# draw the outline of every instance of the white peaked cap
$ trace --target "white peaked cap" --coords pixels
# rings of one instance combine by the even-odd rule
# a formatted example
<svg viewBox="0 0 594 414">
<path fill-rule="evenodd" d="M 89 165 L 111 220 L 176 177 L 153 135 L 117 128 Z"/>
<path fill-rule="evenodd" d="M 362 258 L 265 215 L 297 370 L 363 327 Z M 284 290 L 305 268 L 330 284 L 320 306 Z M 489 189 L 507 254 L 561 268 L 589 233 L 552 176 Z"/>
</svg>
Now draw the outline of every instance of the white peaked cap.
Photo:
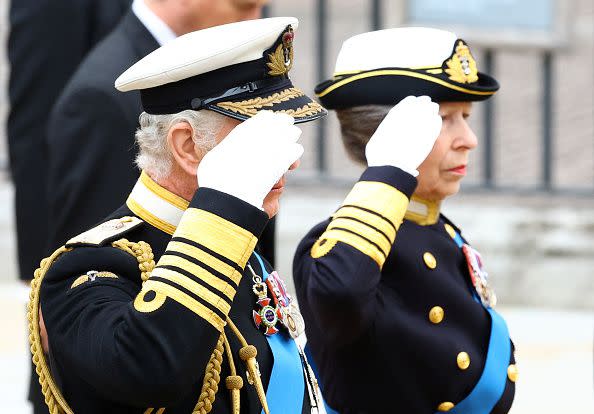
<svg viewBox="0 0 594 414">
<path fill-rule="evenodd" d="M 413 27 L 387 29 L 364 33 L 351 37 L 344 42 L 337 58 L 335 69 L 335 73 L 340 73 L 369 70 L 390 67 L 411 68 L 432 67 L 440 67 L 445 59 L 451 55 L 457 36 L 451 32 L 433 28 Z"/>
<path fill-rule="evenodd" d="M 154 51 L 126 70 L 115 82 L 116 88 L 122 92 L 139 90 L 143 110 L 150 114 L 173 114 L 185 110 L 210 110 L 238 120 L 244 120 L 263 110 L 285 113 L 293 117 L 296 123 L 308 122 L 326 115 L 325 109 L 292 84 L 289 74 L 294 62 L 294 51 L 293 42 L 298 20 L 293 17 L 279 17 L 238 22 L 204 29 L 181 36 Z"/>
<path fill-rule="evenodd" d="M 231 65 L 248 62 L 262 58 L 262 53 L 274 43 L 283 29 L 289 25 L 296 29 L 299 21 L 293 17 L 277 17 L 271 18 L 245 21 L 212 27 L 187 34 L 179 37 L 156 50 L 132 66 L 116 79 L 115 86 L 119 91 L 126 91 L 150 88 L 185 79 Z"/>
<path fill-rule="evenodd" d="M 369 32 L 353 36 L 344 42 L 337 58 L 333 76 L 317 85 L 314 91 L 321 103 L 328 109 L 340 109 L 366 105 L 393 105 L 410 95 L 428 95 L 436 102 L 459 101 L 479 101 L 487 99 L 499 89 L 499 83 L 492 77 L 480 71 L 467 43 L 452 32 L 433 28 L 417 27 L 404 27 Z"/>
</svg>

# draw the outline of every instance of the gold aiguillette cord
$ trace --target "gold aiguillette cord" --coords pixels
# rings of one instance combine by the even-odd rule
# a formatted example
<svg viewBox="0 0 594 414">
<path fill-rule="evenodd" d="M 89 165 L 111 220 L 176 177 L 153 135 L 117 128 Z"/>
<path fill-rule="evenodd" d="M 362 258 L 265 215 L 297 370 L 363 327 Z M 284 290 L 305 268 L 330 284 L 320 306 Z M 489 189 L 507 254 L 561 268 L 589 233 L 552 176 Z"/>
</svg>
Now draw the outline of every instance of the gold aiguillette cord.
<svg viewBox="0 0 594 414">
<path fill-rule="evenodd" d="M 229 391 L 230 389 L 232 404 L 232 410 L 233 414 L 240 414 L 240 391 L 243 386 L 243 381 L 242 377 L 237 374 L 229 342 L 228 342 L 227 338 L 223 333 L 224 344 L 230 369 L 230 374 L 226 379 L 226 386 Z"/>
<path fill-rule="evenodd" d="M 263 385 L 260 377 L 260 373 L 257 361 L 256 362 L 257 351 L 256 347 L 252 345 L 249 345 L 239 330 L 231 320 L 230 318 L 227 318 L 227 324 L 239 340 L 242 346 L 239 352 L 239 356 L 246 363 L 248 382 L 254 386 L 262 406 L 265 414 L 270 414 Z"/>
</svg>

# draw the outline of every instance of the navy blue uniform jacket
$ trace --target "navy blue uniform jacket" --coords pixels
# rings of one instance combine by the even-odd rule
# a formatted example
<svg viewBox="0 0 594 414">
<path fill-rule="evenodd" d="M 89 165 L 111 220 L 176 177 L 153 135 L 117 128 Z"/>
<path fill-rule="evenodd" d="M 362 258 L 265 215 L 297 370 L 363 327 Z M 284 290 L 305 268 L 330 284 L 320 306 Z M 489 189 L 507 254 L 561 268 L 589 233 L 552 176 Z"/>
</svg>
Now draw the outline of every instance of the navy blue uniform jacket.
<svg viewBox="0 0 594 414">
<path fill-rule="evenodd" d="M 244 362 L 237 356 L 242 345 L 226 321 L 229 316 L 249 344 L 255 346 L 264 390 L 267 389 L 273 364 L 273 353 L 264 334 L 257 329 L 252 318 L 257 298 L 252 291 L 252 275 L 245 268 L 249 262 L 255 270 L 260 268 L 252 252 L 269 218 L 266 213 L 232 196 L 209 189 L 199 189 L 190 203 L 160 187 L 143 173 L 124 206 L 111 215 L 104 225 L 71 239 L 66 245 L 73 250 L 62 253 L 51 266 L 41 281 L 40 303 L 49 342 L 49 366 L 57 387 L 73 411 L 80 414 L 107 413 L 115 414 L 142 413 L 188 414 L 193 412 L 200 395 L 210 357 L 222 332 L 228 339 L 238 375 L 244 379 L 241 391 L 241 413 L 259 414 L 262 408 L 254 387 L 248 384 Z M 228 355 L 224 352 L 218 389 L 211 414 L 232 413 L 230 394 L 225 385 L 231 370 Z M 303 394 L 303 413 L 310 413 L 309 399 Z M 122 229 L 112 236 L 104 236 L 114 229 Z"/>
<path fill-rule="evenodd" d="M 404 413 L 427 414 L 450 410 L 470 393 L 482 374 L 488 349 L 491 321 L 488 312 L 473 297 L 469 273 L 463 253 L 453 239 L 455 226 L 439 213 L 438 205 L 420 200 L 408 201 L 416 187 L 416 179 L 396 167 L 369 167 L 341 206 L 331 218 L 315 226 L 300 243 L 294 261 L 294 277 L 298 300 L 305 320 L 309 347 L 319 370 L 322 391 L 328 404 L 341 413 Z M 511 405 L 514 393 L 514 382 L 507 378 L 504 393 L 492 409 L 491 413 L 506 413 Z M 512 353 L 510 364 L 514 364 Z"/>
</svg>

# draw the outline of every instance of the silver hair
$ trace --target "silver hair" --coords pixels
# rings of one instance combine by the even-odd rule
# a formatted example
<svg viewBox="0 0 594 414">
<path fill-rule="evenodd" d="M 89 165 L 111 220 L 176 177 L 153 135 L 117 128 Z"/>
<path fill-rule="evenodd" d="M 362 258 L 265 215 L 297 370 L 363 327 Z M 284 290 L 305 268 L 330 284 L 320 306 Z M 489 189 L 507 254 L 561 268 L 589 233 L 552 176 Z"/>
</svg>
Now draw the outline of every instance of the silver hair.
<svg viewBox="0 0 594 414">
<path fill-rule="evenodd" d="M 136 160 L 137 166 L 148 173 L 155 179 L 161 179 L 170 174 L 173 163 L 173 157 L 167 145 L 167 136 L 170 129 L 176 124 L 182 122 L 188 123 L 193 129 L 193 139 L 204 155 L 216 145 L 216 138 L 227 117 L 212 111 L 206 110 L 199 111 L 185 110 L 176 114 L 154 115 L 143 112 L 139 117 L 140 126 L 135 135 L 139 150 Z"/>
<path fill-rule="evenodd" d="M 393 107 L 384 105 L 364 105 L 345 109 L 335 110 L 340 124 L 343 144 L 347 153 L 352 160 L 363 165 L 367 165 L 365 154 L 365 147 L 369 140 L 389 111 Z"/>
</svg>

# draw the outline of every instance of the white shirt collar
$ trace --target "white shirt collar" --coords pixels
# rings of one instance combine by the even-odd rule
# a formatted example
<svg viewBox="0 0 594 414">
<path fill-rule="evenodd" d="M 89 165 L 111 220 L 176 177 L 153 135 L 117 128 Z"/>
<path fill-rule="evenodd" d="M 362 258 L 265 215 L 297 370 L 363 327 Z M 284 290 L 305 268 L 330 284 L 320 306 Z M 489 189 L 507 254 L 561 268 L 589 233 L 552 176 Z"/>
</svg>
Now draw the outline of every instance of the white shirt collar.
<svg viewBox="0 0 594 414">
<path fill-rule="evenodd" d="M 425 200 L 413 195 L 411 199 L 404 217 L 406 219 L 421 225 L 430 225 L 435 224 L 439 219 L 441 202 Z"/>
<path fill-rule="evenodd" d="M 177 36 L 169 26 L 164 22 L 146 5 L 144 0 L 134 0 L 132 6 L 132 10 L 137 17 L 158 42 L 162 46 L 167 43 L 176 38 Z"/>
<path fill-rule="evenodd" d="M 182 217 L 184 211 L 188 208 L 189 202 L 162 187 L 153 180 L 143 171 L 126 202 L 129 209 L 140 218 L 155 227 L 169 234 L 173 234 Z"/>
</svg>

